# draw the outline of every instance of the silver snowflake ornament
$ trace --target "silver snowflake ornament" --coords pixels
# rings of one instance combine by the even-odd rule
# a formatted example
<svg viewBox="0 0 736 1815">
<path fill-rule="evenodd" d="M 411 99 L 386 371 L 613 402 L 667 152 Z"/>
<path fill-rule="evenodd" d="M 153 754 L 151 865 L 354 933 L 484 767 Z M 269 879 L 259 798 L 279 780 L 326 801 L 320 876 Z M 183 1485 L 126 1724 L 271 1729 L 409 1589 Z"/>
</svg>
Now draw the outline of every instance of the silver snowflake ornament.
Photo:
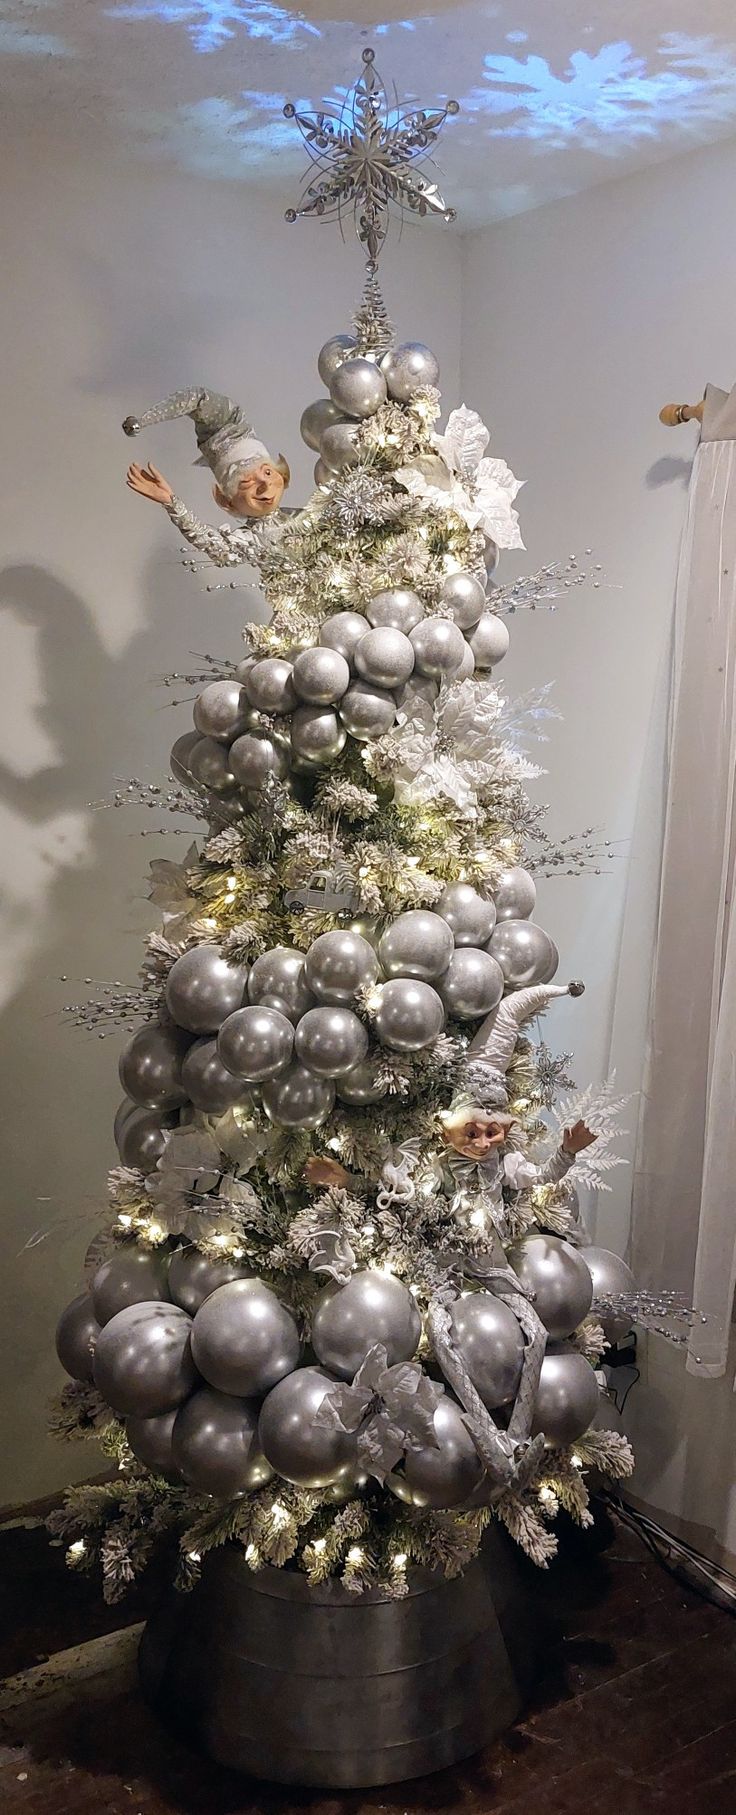
<svg viewBox="0 0 736 1815">
<path fill-rule="evenodd" d="M 421 216 L 433 213 L 453 221 L 456 212 L 448 207 L 436 183 L 415 168 L 435 144 L 446 118 L 459 112 L 459 102 L 449 99 L 442 109 L 406 108 L 392 103 L 374 64 L 374 51 L 368 47 L 362 52 L 363 70 L 340 110 L 324 109 L 311 113 L 301 112 L 291 103 L 285 104 L 284 115 L 296 121 L 317 175 L 308 174 L 299 207 L 286 210 L 287 222 L 308 215 L 340 219 L 345 208 L 352 209 L 357 236 L 366 251 L 370 265 L 374 268 L 387 235 L 391 205 Z"/>
</svg>

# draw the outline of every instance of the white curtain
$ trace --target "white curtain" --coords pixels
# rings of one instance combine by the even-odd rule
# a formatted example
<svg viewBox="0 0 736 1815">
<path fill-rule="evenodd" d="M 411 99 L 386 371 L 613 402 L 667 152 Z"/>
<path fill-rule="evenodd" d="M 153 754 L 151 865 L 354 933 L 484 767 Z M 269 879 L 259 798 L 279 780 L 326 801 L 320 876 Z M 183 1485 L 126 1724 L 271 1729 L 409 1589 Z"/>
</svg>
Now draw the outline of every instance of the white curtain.
<svg viewBox="0 0 736 1815">
<path fill-rule="evenodd" d="M 725 1373 L 736 1276 L 736 914 L 733 900 L 736 829 L 734 822 L 734 777 L 736 762 L 736 393 L 707 388 L 702 436 L 693 467 L 677 582 L 668 746 L 667 787 L 657 929 L 633 1198 L 631 1259 L 641 1283 L 679 1288 L 697 1310 L 686 1366 L 689 1372 L 710 1378 Z"/>
</svg>

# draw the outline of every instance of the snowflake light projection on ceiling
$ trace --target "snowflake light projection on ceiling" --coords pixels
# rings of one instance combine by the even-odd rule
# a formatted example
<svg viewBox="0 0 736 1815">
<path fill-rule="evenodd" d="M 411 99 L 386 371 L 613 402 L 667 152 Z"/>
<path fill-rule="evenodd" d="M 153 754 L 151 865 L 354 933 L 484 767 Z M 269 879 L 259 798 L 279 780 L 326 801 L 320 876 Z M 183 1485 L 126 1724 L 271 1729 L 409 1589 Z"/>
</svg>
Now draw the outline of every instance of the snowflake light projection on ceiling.
<svg viewBox="0 0 736 1815">
<path fill-rule="evenodd" d="M 124 0 L 123 4 L 108 9 L 108 16 L 118 19 L 138 20 L 157 19 L 165 23 L 181 24 L 187 29 L 193 46 L 199 53 L 209 53 L 217 50 L 242 31 L 252 39 L 263 39 L 274 44 L 288 44 L 296 41 L 301 34 L 310 34 L 318 39 L 321 35 L 319 28 L 304 17 L 268 0 Z"/>
</svg>

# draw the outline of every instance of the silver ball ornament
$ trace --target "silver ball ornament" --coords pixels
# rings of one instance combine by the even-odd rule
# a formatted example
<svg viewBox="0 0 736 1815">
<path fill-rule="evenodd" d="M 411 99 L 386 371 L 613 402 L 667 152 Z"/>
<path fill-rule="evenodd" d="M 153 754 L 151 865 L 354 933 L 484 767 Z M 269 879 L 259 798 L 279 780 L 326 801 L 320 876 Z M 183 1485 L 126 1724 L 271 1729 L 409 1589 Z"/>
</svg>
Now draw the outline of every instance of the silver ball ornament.
<svg viewBox="0 0 736 1815">
<path fill-rule="evenodd" d="M 392 693 L 381 689 L 365 681 L 359 680 L 351 685 L 341 702 L 339 708 L 340 716 L 348 732 L 358 740 L 369 740 L 382 736 L 394 723 L 396 716 L 396 703 Z"/>
<path fill-rule="evenodd" d="M 355 671 L 366 681 L 387 690 L 397 689 L 406 682 L 414 669 L 415 661 L 414 651 L 409 638 L 401 631 L 385 625 L 368 631 L 356 646 L 354 658 Z"/>
<path fill-rule="evenodd" d="M 502 872 L 494 886 L 494 901 L 498 920 L 517 919 L 527 919 L 533 913 L 536 902 L 536 887 L 533 877 L 523 867 L 515 865 Z"/>
<path fill-rule="evenodd" d="M 454 673 L 463 661 L 465 650 L 465 641 L 462 631 L 450 618 L 433 617 L 426 618 L 411 631 L 410 638 L 415 654 L 416 669 L 420 675 L 439 680 Z"/>
<path fill-rule="evenodd" d="M 293 686 L 299 698 L 309 704 L 320 705 L 330 705 L 336 703 L 346 691 L 350 682 L 350 667 L 344 656 L 337 650 L 318 645 L 307 649 L 297 656 L 293 670 Z"/>
<path fill-rule="evenodd" d="M 171 1255 L 168 1272 L 168 1286 L 171 1300 L 193 1317 L 205 1299 L 221 1286 L 234 1280 L 248 1276 L 248 1267 L 234 1260 L 222 1259 L 214 1260 L 193 1246 L 177 1248 Z"/>
<path fill-rule="evenodd" d="M 420 909 L 404 912 L 389 926 L 380 939 L 378 950 L 381 967 L 387 977 L 411 977 L 431 982 L 445 972 L 453 954 L 454 944 L 452 933 L 444 918 L 431 910 Z"/>
<path fill-rule="evenodd" d="M 486 573 L 489 579 L 494 572 L 498 564 L 500 557 L 500 550 L 494 539 L 487 535 L 484 538 L 484 550 L 483 557 Z"/>
<path fill-rule="evenodd" d="M 248 980 L 248 999 L 252 1003 L 265 1005 L 265 997 L 278 998 L 285 1014 L 295 1023 L 314 1003 L 315 999 L 306 979 L 304 954 L 298 950 L 284 946 L 278 946 L 260 955 L 253 963 Z"/>
<path fill-rule="evenodd" d="M 224 958 L 214 944 L 203 944 L 192 948 L 177 959 L 168 975 L 165 988 L 166 1007 L 177 1025 L 195 1034 L 215 1033 L 223 1021 L 241 1005 L 244 1000 L 249 967 Z"/>
<path fill-rule="evenodd" d="M 135 1457 L 150 1471 L 171 1481 L 181 1480 L 172 1453 L 172 1434 L 177 1411 L 173 1410 L 148 1418 L 130 1417 L 125 1420 L 125 1434 L 129 1445 Z"/>
<path fill-rule="evenodd" d="M 337 1096 L 341 1101 L 357 1106 L 361 1106 L 381 1100 L 386 1094 L 387 1086 L 377 1081 L 377 1069 L 375 1061 L 368 1059 L 355 1066 L 352 1070 L 340 1076 L 336 1083 Z"/>
<path fill-rule="evenodd" d="M 486 610 L 473 630 L 468 633 L 468 641 L 474 657 L 476 669 L 480 671 L 490 670 L 502 661 L 509 648 L 510 638 L 506 625 L 500 617 Z"/>
<path fill-rule="evenodd" d="M 462 659 L 458 667 L 454 672 L 452 677 L 454 681 L 463 681 L 473 678 L 475 671 L 475 660 L 470 646 L 466 641 Z"/>
<path fill-rule="evenodd" d="M 197 1367 L 207 1383 L 222 1392 L 242 1397 L 261 1396 L 297 1366 L 301 1347 L 296 1323 L 274 1292 L 256 1277 L 231 1281 L 221 1286 L 206 1298 L 196 1314 L 192 1326 L 192 1354 Z"/>
<path fill-rule="evenodd" d="M 238 1010 L 223 1023 L 218 1036 L 217 1048 L 218 1056 L 226 1071 L 238 1079 L 253 1083 L 259 1083 L 285 1070 L 291 1059 L 294 1045 L 294 1029 L 291 1020 L 277 1010 L 261 1004 L 248 1006 Z"/>
<path fill-rule="evenodd" d="M 528 1234 L 513 1243 L 507 1251 L 508 1262 L 526 1290 L 534 1294 L 533 1303 L 537 1314 L 553 1339 L 566 1338 L 577 1328 L 589 1312 L 593 1296 L 593 1285 L 590 1271 L 581 1253 L 564 1239 L 552 1235 Z"/>
<path fill-rule="evenodd" d="M 191 755 L 196 745 L 202 741 L 199 731 L 190 731 L 178 737 L 173 744 L 170 754 L 170 768 L 174 780 L 186 786 L 190 784 L 192 776 L 190 761 Z"/>
<path fill-rule="evenodd" d="M 462 570 L 457 570 L 446 575 L 442 583 L 440 598 L 448 613 L 460 629 L 467 632 L 476 626 L 485 610 L 487 605 L 485 589 L 481 581 L 472 573 Z"/>
<path fill-rule="evenodd" d="M 56 1352 L 63 1368 L 73 1379 L 91 1383 L 93 1379 L 93 1354 L 100 1327 L 96 1317 L 91 1292 L 85 1291 L 79 1294 L 64 1308 L 57 1323 L 55 1337 Z"/>
<path fill-rule="evenodd" d="M 425 982 L 402 977 L 390 980 L 381 986 L 381 998 L 375 1017 L 376 1033 L 382 1045 L 396 1051 L 417 1051 L 431 1044 L 444 1029 L 445 1015 L 442 1000 L 435 989 Z"/>
<path fill-rule="evenodd" d="M 320 935 L 311 945 L 306 955 L 305 972 L 307 985 L 319 1002 L 350 1006 L 359 989 L 375 984 L 379 967 L 375 950 L 363 937 L 347 928 Z"/>
<path fill-rule="evenodd" d="M 278 1125 L 306 1130 L 313 1129 L 321 1125 L 330 1113 L 334 1103 L 335 1087 L 331 1080 L 317 1076 L 295 1061 L 282 1073 L 268 1080 L 263 1087 L 263 1106 L 270 1119 Z"/>
<path fill-rule="evenodd" d="M 386 379 L 379 366 L 367 358 L 357 355 L 346 359 L 339 364 L 333 374 L 329 386 L 331 399 L 338 409 L 353 418 L 363 419 L 373 415 L 387 397 Z"/>
<path fill-rule="evenodd" d="M 496 907 L 492 900 L 487 899 L 468 883 L 460 881 L 447 885 L 435 906 L 435 912 L 445 920 L 452 931 L 455 945 L 477 947 L 484 946 L 492 936 L 496 922 Z"/>
<path fill-rule="evenodd" d="M 122 1087 L 137 1105 L 162 1111 L 180 1107 L 187 1100 L 182 1081 L 182 1064 L 189 1042 L 179 1030 L 154 1025 L 141 1027 L 128 1043 L 119 1059 L 119 1074 Z"/>
<path fill-rule="evenodd" d="M 320 350 L 317 362 L 319 376 L 328 389 L 336 371 L 355 352 L 357 345 L 355 337 L 346 333 L 338 333 L 327 340 Z"/>
<path fill-rule="evenodd" d="M 337 650 L 351 665 L 356 645 L 366 635 L 366 618 L 361 614 L 347 611 L 336 613 L 325 621 L 320 631 L 319 645 Z"/>
<path fill-rule="evenodd" d="M 531 1435 L 543 1434 L 546 1442 L 552 1448 L 565 1447 L 574 1442 L 588 1430 L 598 1410 L 599 1391 L 593 1367 L 580 1353 L 561 1344 L 548 1348 L 543 1361 L 535 1402 Z"/>
<path fill-rule="evenodd" d="M 350 1071 L 365 1058 L 369 1044 L 368 1033 L 356 1014 L 349 1008 L 324 1004 L 308 1011 L 296 1027 L 295 1050 L 300 1062 L 319 1077 L 335 1079 Z"/>
<path fill-rule="evenodd" d="M 233 791 L 237 785 L 236 778 L 230 766 L 228 753 L 222 744 L 213 739 L 199 737 L 189 754 L 188 765 L 189 780 L 193 779 L 200 787 L 217 794 L 227 794 Z"/>
<path fill-rule="evenodd" d="M 237 680 L 218 680 L 209 684 L 197 698 L 194 705 L 193 716 L 195 728 L 203 736 L 228 744 L 246 729 L 250 710 L 247 694 Z"/>
<path fill-rule="evenodd" d="M 439 362 L 430 349 L 421 343 L 408 342 L 395 347 L 386 353 L 381 361 L 381 369 L 384 374 L 391 397 L 401 402 L 409 402 L 419 390 L 429 386 L 436 386 L 439 379 Z"/>
<path fill-rule="evenodd" d="M 360 458 L 360 449 L 358 443 L 358 423 L 353 421 L 339 421 L 326 429 L 321 441 L 321 459 L 332 478 L 344 469 L 357 464 Z"/>
<path fill-rule="evenodd" d="M 441 1398 L 434 1415 L 434 1430 L 439 1447 L 427 1445 L 418 1450 L 410 1449 L 406 1453 L 403 1476 L 390 1474 L 386 1484 L 403 1499 L 416 1508 L 444 1508 L 459 1505 L 467 1499 L 479 1485 L 483 1472 L 483 1466 L 465 1424 L 460 1406 L 445 1393 Z"/>
<path fill-rule="evenodd" d="M 319 398 L 305 408 L 300 419 L 300 433 L 307 446 L 319 454 L 322 435 L 325 430 L 341 420 L 341 413 L 329 398 Z"/>
<path fill-rule="evenodd" d="M 582 1250 L 581 1254 L 592 1276 L 594 1301 L 599 1299 L 623 1297 L 630 1300 L 636 1297 L 637 1287 L 634 1275 L 629 1267 L 617 1254 L 598 1246 L 592 1245 Z M 594 1314 L 602 1326 L 607 1340 L 614 1344 L 622 1342 L 629 1333 L 632 1325 L 632 1315 L 615 1307 L 596 1304 Z"/>
<path fill-rule="evenodd" d="M 206 1114 L 219 1116 L 236 1103 L 243 1103 L 247 1098 L 247 1090 L 241 1078 L 236 1076 L 223 1065 L 218 1053 L 217 1038 L 210 1036 L 194 1042 L 187 1053 L 182 1068 L 182 1080 L 193 1107 Z"/>
<path fill-rule="evenodd" d="M 452 1335 L 472 1382 L 488 1410 L 492 1410 L 514 1400 L 519 1386 L 524 1356 L 524 1336 L 518 1321 L 509 1306 L 493 1293 L 479 1291 L 464 1293 L 452 1308 Z"/>
<path fill-rule="evenodd" d="M 229 1499 L 261 1487 L 271 1479 L 273 1471 L 263 1455 L 258 1436 L 259 1400 L 235 1397 L 208 1387 L 202 1387 L 189 1399 L 176 1416 L 172 1439 L 172 1459 L 187 1483 L 198 1492 L 224 1499 Z"/>
<path fill-rule="evenodd" d="M 369 601 L 366 606 L 366 615 L 371 625 L 377 628 L 382 627 L 395 629 L 408 636 L 409 632 L 424 618 L 424 608 L 418 594 L 408 587 L 397 586 L 380 590 Z"/>
<path fill-rule="evenodd" d="M 188 1398 L 196 1382 L 196 1371 L 191 1352 L 192 1321 L 184 1311 L 170 1303 L 149 1302 L 129 1305 L 110 1320 L 101 1331 L 96 1343 L 94 1362 L 94 1381 L 103 1398 L 120 1415 L 147 1418 L 173 1410 Z"/>
<path fill-rule="evenodd" d="M 332 706 L 305 704 L 298 707 L 292 718 L 291 725 L 292 748 L 295 754 L 311 766 L 328 765 L 336 760 L 347 742 L 347 732 Z M 347 663 L 336 652 L 324 650 L 323 654 L 332 654 L 347 667 Z"/>
<path fill-rule="evenodd" d="M 312 1346 L 322 1364 L 343 1379 L 351 1380 L 375 1343 L 386 1346 L 388 1366 L 411 1359 L 415 1352 L 421 1333 L 421 1320 L 414 1297 L 403 1283 L 391 1275 L 372 1269 L 356 1271 L 345 1286 L 330 1282 L 317 1296 L 313 1309 L 311 1338 Z"/>
<path fill-rule="evenodd" d="M 555 950 L 549 937 L 540 927 L 526 920 L 505 919 L 497 923 L 488 948 L 501 967 L 508 987 L 512 989 L 532 986 L 546 979 Z"/>
<path fill-rule="evenodd" d="M 154 1170 L 165 1148 L 170 1124 L 162 1121 L 160 1112 L 140 1107 L 131 1106 L 131 1113 L 125 1120 L 118 1139 L 118 1149 L 122 1165 L 148 1174 Z M 188 1090 L 185 1084 L 182 1066 L 182 1085 Z"/>
<path fill-rule="evenodd" d="M 437 987 L 447 1013 L 452 1018 L 460 1020 L 472 1020 L 486 1015 L 499 1004 L 504 992 L 504 976 L 498 963 L 488 952 L 469 946 L 460 946 L 454 951 L 444 975 L 439 979 Z"/>
<path fill-rule="evenodd" d="M 298 703 L 293 684 L 293 667 L 291 662 L 279 657 L 265 657 L 254 664 L 248 671 L 245 682 L 245 690 L 251 706 L 260 712 L 273 715 L 290 713 Z"/>
<path fill-rule="evenodd" d="M 90 1285 L 95 1316 L 100 1326 L 106 1325 L 118 1312 L 131 1305 L 155 1301 L 168 1302 L 166 1252 L 145 1250 L 130 1241 L 118 1246 L 97 1270 Z"/>
<path fill-rule="evenodd" d="M 546 984 L 551 982 L 556 974 L 559 967 L 560 958 L 558 949 L 554 941 L 547 935 L 549 947 L 548 957 L 539 977 L 539 983 Z"/>
<path fill-rule="evenodd" d="M 123 1097 L 116 1111 L 113 1126 L 113 1136 L 115 1144 L 119 1147 L 122 1130 L 126 1122 L 136 1109 L 136 1105 L 127 1097 Z"/>
<path fill-rule="evenodd" d="M 283 778 L 288 766 L 285 751 L 272 738 L 249 733 L 237 738 L 230 748 L 229 759 L 232 772 L 241 786 L 251 790 L 263 789 L 271 777 Z"/>
<path fill-rule="evenodd" d="M 324 493 L 328 492 L 335 476 L 335 473 L 320 456 L 315 463 L 313 469 L 313 475 L 315 486 Z"/>
<path fill-rule="evenodd" d="M 259 1439 L 264 1453 L 276 1473 L 284 1479 L 301 1488 L 314 1491 L 354 1479 L 357 1458 L 355 1437 L 349 1433 L 316 1424 L 315 1415 L 334 1381 L 318 1367 L 303 1367 L 293 1372 L 270 1392 L 262 1407 L 259 1422 Z"/>
</svg>

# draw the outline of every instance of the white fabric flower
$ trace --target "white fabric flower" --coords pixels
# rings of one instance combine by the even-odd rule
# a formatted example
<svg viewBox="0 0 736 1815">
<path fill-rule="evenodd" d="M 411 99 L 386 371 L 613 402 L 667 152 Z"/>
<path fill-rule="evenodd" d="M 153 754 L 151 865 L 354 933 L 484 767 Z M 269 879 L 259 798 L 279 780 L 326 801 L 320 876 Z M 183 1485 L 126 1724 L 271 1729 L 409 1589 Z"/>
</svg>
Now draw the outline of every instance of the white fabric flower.
<svg viewBox="0 0 736 1815">
<path fill-rule="evenodd" d="M 473 529 L 480 529 L 501 548 L 523 548 L 517 513 L 512 506 L 523 482 L 516 479 L 505 461 L 484 456 L 490 433 L 477 414 L 463 406 L 451 413 L 444 434 L 435 438 L 437 454 L 420 457 L 410 465 L 397 470 L 394 477 L 415 497 L 440 508 L 453 510 Z"/>
</svg>

